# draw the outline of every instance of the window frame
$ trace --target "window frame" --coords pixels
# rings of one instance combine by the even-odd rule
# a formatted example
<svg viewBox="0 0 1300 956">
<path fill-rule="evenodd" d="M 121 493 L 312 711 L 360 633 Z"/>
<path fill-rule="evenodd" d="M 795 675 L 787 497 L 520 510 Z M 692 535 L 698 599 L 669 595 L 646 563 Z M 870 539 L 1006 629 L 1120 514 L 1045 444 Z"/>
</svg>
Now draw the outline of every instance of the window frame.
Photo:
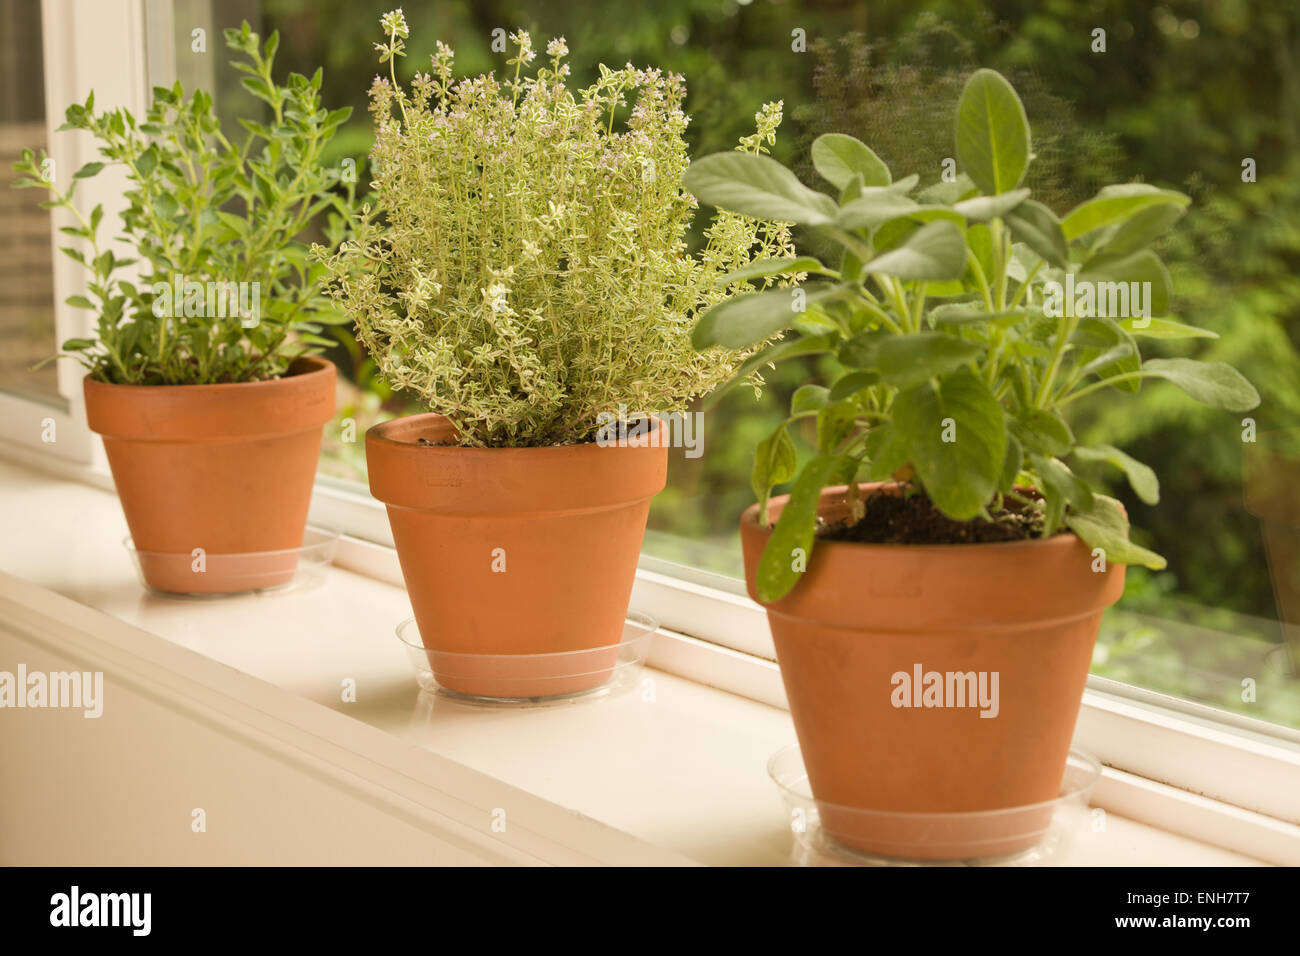
<svg viewBox="0 0 1300 956">
<path fill-rule="evenodd" d="M 1153 786 L 1171 787 L 1185 795 L 1200 795 L 1290 828 L 1300 824 L 1300 732 L 1090 675 L 1078 726 L 1077 742 L 1092 750 L 1113 773 L 1135 775 Z M 650 664 L 709 685 L 784 709 L 786 703 L 765 613 L 733 579 L 642 555 L 632 601 L 655 616 L 663 627 Z M 91 6 L 71 0 L 42 0 L 42 29 L 45 58 L 46 120 L 51 152 L 62 170 L 74 170 L 96 154 L 90 136 L 82 132 L 54 134 L 61 104 L 81 100 L 93 86 L 98 104 L 145 109 L 150 71 L 146 0 L 104 0 Z M 112 490 L 102 447 L 86 426 L 79 365 L 61 360 L 58 381 L 67 409 L 13 393 L 0 393 L 0 456 Z M 337 561 L 343 567 L 401 586 L 401 575 L 384 506 L 354 483 L 317 475 L 309 520 L 345 533 Z M 85 290 L 85 272 L 59 252 L 58 218 L 52 227 L 56 328 L 59 339 L 88 333 L 93 324 L 89 313 L 64 305 L 66 297 Z M 122 207 L 121 180 L 103 174 L 79 186 L 78 204 L 103 203 L 106 216 L 115 216 Z M 1157 822 L 1169 799 L 1131 797 Z M 54 420 L 58 440 L 48 444 L 40 440 L 46 419 Z M 117 60 L 107 61 L 93 53 L 109 45 L 122 51 Z"/>
</svg>

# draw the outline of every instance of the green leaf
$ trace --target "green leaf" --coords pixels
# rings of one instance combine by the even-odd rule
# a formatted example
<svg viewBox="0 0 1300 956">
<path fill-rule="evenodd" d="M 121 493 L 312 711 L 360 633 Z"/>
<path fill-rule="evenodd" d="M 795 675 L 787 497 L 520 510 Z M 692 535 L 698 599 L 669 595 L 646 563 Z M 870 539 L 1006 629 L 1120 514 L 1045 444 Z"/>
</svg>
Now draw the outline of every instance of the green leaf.
<svg viewBox="0 0 1300 956">
<path fill-rule="evenodd" d="M 86 309 L 94 311 L 98 308 L 90 299 L 83 295 L 78 294 L 67 297 L 64 301 L 67 305 L 78 308 Z"/>
<path fill-rule="evenodd" d="M 946 373 L 972 360 L 985 350 L 980 344 L 936 331 L 889 336 L 883 339 L 876 350 L 876 360 L 881 378 L 885 383 L 901 389 L 910 388 L 932 378 Z"/>
<path fill-rule="evenodd" d="M 1085 511 L 1091 508 L 1093 503 L 1093 494 L 1090 487 L 1061 462 L 1053 457 L 1031 454 L 1028 459 L 1040 483 L 1039 491 L 1043 494 L 1045 507 L 1043 537 L 1048 537 L 1055 533 L 1061 524 L 1067 504 Z"/>
<path fill-rule="evenodd" d="M 1023 448 L 1014 434 L 1008 434 L 1003 467 L 998 482 L 998 490 L 1004 494 L 1013 490 L 1018 475 L 1022 468 L 1023 462 Z"/>
<path fill-rule="evenodd" d="M 1030 129 L 1023 105 L 1009 82 L 994 70 L 979 69 L 968 79 L 958 103 L 956 125 L 956 145 L 958 162 L 980 190 L 987 195 L 997 195 L 1016 189 L 1024 178 L 1030 156 Z"/>
<path fill-rule="evenodd" d="M 1159 502 L 1159 481 L 1153 469 L 1133 458 L 1121 450 L 1108 444 L 1098 444 L 1091 446 L 1080 446 L 1073 449 L 1073 455 L 1081 461 L 1104 462 L 1121 469 L 1125 474 L 1130 486 L 1139 499 L 1150 506 Z"/>
<path fill-rule="evenodd" d="M 61 347 L 63 351 L 83 351 L 92 347 L 96 344 L 95 340 L 87 338 L 72 338 L 64 341 Z"/>
<path fill-rule="evenodd" d="M 792 415 L 796 415 L 808 411 L 819 409 L 825 405 L 829 399 L 829 390 L 825 387 L 813 384 L 805 384 L 796 389 L 792 397 L 790 410 Z"/>
<path fill-rule="evenodd" d="M 858 407 L 850 398 L 823 405 L 817 412 L 817 449 L 820 454 L 830 454 L 853 432 L 858 416 Z"/>
<path fill-rule="evenodd" d="M 1102 549 L 1108 562 L 1123 564 L 1141 564 L 1153 570 L 1163 570 L 1166 566 L 1166 560 L 1159 555 L 1132 543 L 1128 537 L 1129 526 L 1121 505 L 1117 500 L 1104 495 L 1093 495 L 1093 506 L 1086 511 L 1070 511 L 1065 520 L 1066 525 L 1091 547 Z"/>
<path fill-rule="evenodd" d="M 892 178 L 888 168 L 870 148 L 852 136 L 835 133 L 821 135 L 812 143 L 811 156 L 814 167 L 820 175 L 838 189 L 843 190 L 858 176 L 862 176 L 862 185 L 868 187 L 889 185 Z"/>
<path fill-rule="evenodd" d="M 1191 397 L 1204 404 L 1236 412 L 1248 411 L 1258 406 L 1260 398 L 1255 388 L 1236 370 L 1223 362 L 1204 362 L 1181 358 L 1148 360 L 1142 367 L 1142 376 L 1164 379 L 1176 385 Z"/>
<path fill-rule="evenodd" d="M 796 567 L 806 567 L 812 551 L 821 492 L 835 473 L 845 467 L 842 456 L 820 455 L 806 464 L 799 474 L 766 548 L 760 559 L 755 579 L 755 588 L 760 602 L 771 603 L 786 595 L 795 585 L 801 572 Z"/>
<path fill-rule="evenodd" d="M 710 155 L 692 162 L 684 173 L 683 185 L 701 201 L 745 215 L 806 225 L 826 225 L 832 222 L 838 210 L 836 203 L 828 196 L 810 189 L 781 164 L 767 156 L 738 151 Z"/>
<path fill-rule="evenodd" d="M 785 359 L 828 351 L 832 345 L 832 336 L 814 336 L 785 340 L 777 343 L 745 360 L 733 376 L 732 381 L 742 380 L 752 372 L 762 367 Z"/>
<path fill-rule="evenodd" d="M 1140 369 L 1141 361 L 1140 354 L 1132 337 L 1111 318 L 1088 317 L 1081 319 L 1071 339 L 1071 343 L 1081 348 L 1076 357 L 1078 362 L 1103 378 L 1134 373 Z M 1114 383 L 1114 387 L 1126 392 L 1136 392 L 1141 388 L 1138 379 L 1125 379 Z M 1104 356 L 1112 361 L 1096 364 L 1096 359 Z"/>
<path fill-rule="evenodd" d="M 878 188 L 874 190 L 864 190 L 862 195 L 852 200 L 839 209 L 834 223 L 841 228 L 849 230 L 872 228 L 883 223 L 906 215 L 915 210 L 920 208 L 914 200 L 889 188 Z"/>
<path fill-rule="evenodd" d="M 1181 339 L 1196 338 L 1215 339 L 1220 338 L 1216 332 L 1167 318 L 1131 318 L 1120 320 L 1118 324 L 1133 336 L 1160 339 Z"/>
<path fill-rule="evenodd" d="M 890 334 L 880 330 L 870 330 L 855 334 L 841 344 L 837 356 L 840 363 L 850 368 L 859 369 L 874 369 L 878 364 L 877 354 L 879 346 Z"/>
<path fill-rule="evenodd" d="M 956 203 L 952 208 L 970 221 L 986 221 L 1009 214 L 1024 202 L 1031 194 L 1031 190 L 1024 188 L 992 196 L 979 196 Z"/>
<path fill-rule="evenodd" d="M 893 405 L 893 421 L 930 499 L 941 512 L 955 520 L 969 520 L 980 514 L 995 493 L 1005 460 L 1006 432 L 1002 409 L 983 379 L 964 366 L 942 379 L 937 390 L 930 382 L 900 393 Z"/>
<path fill-rule="evenodd" d="M 874 371 L 855 371 L 842 376 L 835 381 L 830 390 L 830 400 L 837 401 L 851 397 L 866 388 L 872 387 L 880 382 L 880 375 Z"/>
<path fill-rule="evenodd" d="M 924 225 L 909 237 L 902 245 L 871 260 L 865 267 L 867 272 L 889 275 L 908 280 L 937 280 L 960 279 L 965 270 L 966 241 L 961 229 L 949 221 L 941 220 Z"/>
<path fill-rule="evenodd" d="M 909 461 L 907 449 L 895 430 L 886 422 L 872 428 L 867 440 L 865 450 L 871 462 L 869 477 L 871 481 L 882 481 L 888 479 Z"/>
<path fill-rule="evenodd" d="M 1055 456 L 1065 454 L 1074 446 L 1075 438 L 1068 425 L 1059 415 L 1047 409 L 1030 408 L 1023 411 L 1013 423 L 1013 429 L 1029 448 Z"/>
<path fill-rule="evenodd" d="M 1049 264 L 1061 269 L 1069 269 L 1069 258 L 1068 245 L 1060 222 L 1054 213 L 1046 206 L 1033 200 L 1025 200 L 1005 217 L 1014 240 L 1025 244 Z"/>
<path fill-rule="evenodd" d="M 106 164 L 101 162 L 91 162 L 84 165 L 74 173 L 74 179 L 84 179 L 93 177 L 97 174 L 104 168 Z"/>
<path fill-rule="evenodd" d="M 792 479 L 797 471 L 797 458 L 795 448 L 787 432 L 786 424 L 782 423 L 776 430 L 758 445 L 751 475 L 751 486 L 757 499 L 763 506 L 760 522 L 766 524 L 766 502 L 773 487 Z"/>
<path fill-rule="evenodd" d="M 1126 221 L 1122 222 L 1112 235 L 1102 243 L 1099 251 L 1116 256 L 1127 256 L 1142 249 L 1151 242 L 1165 235 L 1185 214 L 1185 206 L 1171 202 L 1157 204 L 1141 210 Z"/>
<path fill-rule="evenodd" d="M 1100 190 L 1097 196 L 1080 204 L 1063 219 L 1062 226 L 1067 240 L 1072 240 L 1107 225 L 1128 219 L 1145 209 L 1158 205 L 1169 204 L 1185 207 L 1190 201 L 1188 197 L 1175 191 L 1162 189 L 1143 183 L 1110 185 Z"/>
<path fill-rule="evenodd" d="M 1131 283 L 1150 283 L 1149 288 L 1142 286 L 1136 291 L 1146 299 L 1145 310 L 1148 315 L 1163 315 L 1168 311 L 1172 288 L 1168 270 L 1157 256 L 1149 250 L 1143 250 L 1131 255 L 1119 258 L 1095 257 L 1085 264 L 1076 279 L 1095 283 L 1095 315 L 1105 315 L 1115 319 L 1131 317 L 1136 311 Z M 1102 311 L 1103 302 L 1107 311 Z M 1109 307 L 1115 303 L 1115 310 Z"/>
<path fill-rule="evenodd" d="M 692 341 L 696 350 L 716 345 L 732 348 L 742 348 L 764 341 L 776 333 L 790 328 L 801 311 L 799 293 L 803 294 L 802 305 L 806 308 L 816 302 L 848 294 L 851 290 L 846 287 L 827 285 L 810 291 L 796 287 L 774 289 L 733 297 L 709 309 L 698 321 L 693 331 Z"/>
<path fill-rule="evenodd" d="M 717 280 L 714 286 L 725 286 L 740 281 L 777 275 L 787 275 L 799 273 L 830 274 L 829 270 L 815 257 L 783 257 L 757 260 L 726 274 Z"/>
</svg>

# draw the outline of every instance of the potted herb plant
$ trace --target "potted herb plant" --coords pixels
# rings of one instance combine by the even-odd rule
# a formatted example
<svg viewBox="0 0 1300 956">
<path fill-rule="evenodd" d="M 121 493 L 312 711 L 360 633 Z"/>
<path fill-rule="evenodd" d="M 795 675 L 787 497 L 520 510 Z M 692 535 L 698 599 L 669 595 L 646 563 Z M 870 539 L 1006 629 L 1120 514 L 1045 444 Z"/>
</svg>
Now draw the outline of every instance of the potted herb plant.
<svg viewBox="0 0 1300 956">
<path fill-rule="evenodd" d="M 1121 596 L 1126 563 L 1162 568 L 1165 560 L 1129 539 L 1126 512 L 1090 479 L 1099 463 L 1122 471 L 1139 499 L 1155 504 L 1159 488 L 1153 470 L 1108 444 L 1080 445 L 1067 422 L 1071 407 L 1088 395 L 1133 393 L 1146 379 L 1172 382 L 1198 401 L 1239 412 L 1259 403 L 1255 389 L 1230 366 L 1181 358 L 1142 358 L 1138 342 L 1211 335 L 1167 317 L 1170 290 L 1166 269 L 1147 245 L 1177 222 L 1189 200 L 1182 194 L 1142 184 L 1108 186 L 1060 218 L 1022 186 L 1032 155 L 1029 126 L 1019 97 L 1000 74 L 982 69 L 969 77 L 957 106 L 955 136 L 960 175 L 916 193 L 917 175 L 899 181 L 868 147 L 847 135 L 823 135 L 812 146 L 812 164 L 837 195 L 812 190 L 771 158 L 737 153 L 705 157 L 688 168 L 684 182 L 701 200 L 736 212 L 797 223 L 819 234 L 842 253 L 832 265 L 807 256 L 754 263 L 753 274 L 808 277 L 802 286 L 737 296 L 708 310 L 694 330 L 696 346 L 746 348 L 794 330 L 746 363 L 749 369 L 796 355 L 833 355 L 840 371 L 825 385 L 811 381 L 794 392 L 790 414 L 757 449 L 752 481 L 759 500 L 740 520 L 748 588 L 767 614 L 809 780 L 829 833 L 859 850 L 926 857 L 925 834 L 908 830 L 888 811 L 949 813 L 1032 805 L 1058 795 L 1102 611 Z M 1017 837 L 976 816 L 971 826 L 944 833 L 942 852 L 978 856 L 1016 849 Z M 815 431 L 816 454 L 799 465 L 790 432 L 807 424 Z M 791 493 L 771 498 L 773 485 L 791 481 Z"/>
<path fill-rule="evenodd" d="M 221 593 L 279 584 L 292 576 L 303 535 L 323 426 L 333 415 L 335 368 L 317 355 L 328 341 L 318 335 L 323 323 L 343 321 L 318 290 L 318 266 L 299 237 L 328 211 L 343 212 L 347 200 L 334 193 L 340 174 L 321 164 L 322 150 L 350 110 L 325 111 L 320 105 L 321 76 L 290 75 L 284 86 L 271 77 L 278 36 L 273 33 L 263 45 L 246 23 L 224 34 L 248 91 L 268 105 L 266 121 L 240 120 L 246 134 L 236 146 L 223 133 L 209 92 L 155 87 L 148 115 L 140 122 L 126 109 L 95 113 L 93 96 L 68 108 L 62 129 L 87 130 L 97 139 L 103 160 L 78 169 L 65 190 L 29 150 L 14 167 L 27 175 L 14 185 L 46 188 L 52 196 L 42 206 L 67 210 L 78 223 L 61 230 L 80 242 L 61 251 L 90 270 L 89 296 L 73 295 L 68 304 L 97 313 L 96 337 L 68 339 L 61 349 L 87 367 L 84 388 L 89 426 L 102 437 L 144 578 L 155 589 L 190 593 Z M 111 163 L 124 167 L 129 184 L 119 240 L 133 248 L 137 258 L 123 258 L 101 239 L 102 206 L 85 217 L 74 202 L 76 185 Z"/>
<path fill-rule="evenodd" d="M 689 401 L 730 377 L 739 358 L 723 349 L 697 354 L 689 339 L 696 313 L 745 285 L 731 273 L 757 258 L 790 253 L 786 227 L 723 212 L 706 228 L 703 252 L 685 250 L 695 202 L 680 186 L 687 161 L 682 78 L 652 69 L 602 70 L 594 86 L 570 90 L 563 38 L 547 44 L 548 65 L 531 72 L 535 54 L 528 33 L 518 32 L 504 83 L 489 75 L 453 80 L 453 51 L 438 43 L 432 75 L 418 74 L 407 91 L 394 72 L 409 32 L 400 10 L 382 17 L 381 59 L 390 69 L 369 91 L 375 124 L 372 202 L 355 225 L 355 237 L 328 257 L 328 288 L 391 385 L 416 395 L 431 411 L 374 426 L 366 437 L 371 492 L 385 503 L 418 627 L 439 683 L 454 691 L 488 697 L 541 696 L 579 691 L 602 683 L 621 637 L 650 500 L 665 485 L 668 428 L 654 416 L 686 410 Z M 741 149 L 757 155 L 780 123 L 780 104 L 769 104 Z"/>
</svg>

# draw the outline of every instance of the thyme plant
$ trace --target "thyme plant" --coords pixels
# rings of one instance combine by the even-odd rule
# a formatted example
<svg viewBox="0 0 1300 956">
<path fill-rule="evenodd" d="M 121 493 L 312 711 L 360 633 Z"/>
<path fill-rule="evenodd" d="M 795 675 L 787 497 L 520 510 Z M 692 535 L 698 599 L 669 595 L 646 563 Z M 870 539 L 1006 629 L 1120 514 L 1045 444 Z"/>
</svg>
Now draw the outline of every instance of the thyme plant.
<svg viewBox="0 0 1300 956">
<path fill-rule="evenodd" d="M 358 333 L 392 387 L 409 391 L 457 425 L 461 444 L 477 446 L 553 445 L 590 440 L 601 412 L 650 414 L 676 411 L 730 377 L 741 356 L 725 349 L 693 350 L 690 337 L 696 314 L 748 286 L 728 274 L 757 258 L 786 255 L 793 249 L 786 225 L 722 211 L 707 225 L 702 252 L 692 255 L 686 244 L 697 201 L 680 187 L 687 159 L 683 79 L 654 69 L 602 69 L 594 85 L 576 92 L 568 88 L 565 39 L 550 40 L 541 67 L 528 32 L 514 32 L 506 80 L 490 74 L 455 81 L 452 49 L 438 42 L 430 73 L 416 75 L 408 91 L 397 82 L 395 66 L 409 32 L 399 9 L 381 18 L 385 41 L 375 45 L 389 73 L 371 86 L 373 195 L 354 226 L 355 237 L 333 252 L 315 250 L 328 265 L 327 292 L 356 322 Z M 748 154 L 763 154 L 781 121 L 781 103 L 760 110 L 755 133 L 739 145 Z"/>
<path fill-rule="evenodd" d="M 1102 463 L 1122 471 L 1136 495 L 1148 505 L 1158 501 L 1158 480 L 1152 469 L 1109 444 L 1080 445 L 1067 422 L 1071 405 L 1093 394 L 1134 394 L 1147 379 L 1173 383 L 1198 402 L 1238 413 L 1260 403 L 1255 387 L 1225 363 L 1143 356 L 1140 343 L 1213 338 L 1215 334 L 1169 317 L 1169 272 L 1148 246 L 1183 216 L 1188 197 L 1143 183 L 1107 186 L 1060 218 L 1021 186 L 1033 155 L 1024 107 L 1009 83 L 992 70 L 979 70 L 966 82 L 955 116 L 956 158 L 962 173 L 916 194 L 917 174 L 897 181 L 871 149 L 851 136 L 827 133 L 812 144 L 813 167 L 836 191 L 836 198 L 808 187 L 771 158 L 724 153 L 702 158 L 686 172 L 686 185 L 703 201 L 750 215 L 773 216 L 815 229 L 840 248 L 840 260 L 830 266 L 812 257 L 770 259 L 751 266 L 752 275 L 813 275 L 813 281 L 796 289 L 756 290 L 709 309 L 694 330 L 699 348 L 749 348 L 789 329 L 798 332 L 749 359 L 749 367 L 802 355 L 830 354 L 841 370 L 827 385 L 809 381 L 793 394 L 790 416 L 758 446 L 752 478 L 764 525 L 772 486 L 793 480 L 792 490 L 759 565 L 756 585 L 763 601 L 775 601 L 795 586 L 818 531 L 818 503 L 823 487 L 846 484 L 858 518 L 868 509 L 856 482 L 897 480 L 953 521 L 992 521 L 1011 511 L 1045 538 L 1067 527 L 1109 561 L 1163 568 L 1165 559 L 1129 540 L 1127 515 L 1075 468 Z M 817 455 L 800 466 L 788 430 L 805 420 L 815 422 Z"/>
<path fill-rule="evenodd" d="M 342 173 L 322 165 L 320 156 L 336 128 L 350 116 L 350 108 L 327 111 L 320 103 L 321 70 L 310 78 L 291 73 L 283 86 L 271 75 L 279 35 L 273 32 L 263 45 L 245 21 L 240 30 L 225 30 L 226 45 L 244 57 L 231 65 L 244 73 L 243 87 L 270 107 L 267 121 L 240 119 L 247 136 L 236 146 L 223 135 L 211 95 L 200 89 L 187 98 L 180 85 L 154 88 L 152 104 L 142 122 L 125 109 L 95 113 L 93 90 L 84 103 L 69 106 L 61 130 L 85 130 L 96 138 L 104 161 L 85 164 L 62 189 L 46 157 L 25 150 L 13 169 L 26 175 L 13 184 L 21 188 L 45 188 L 52 195 L 41 207 L 67 209 L 78 223 L 60 230 L 85 244 L 61 250 L 90 271 L 89 296 L 73 295 L 67 303 L 97 313 L 96 337 L 65 340 L 62 352 L 76 357 L 96 379 L 117 384 L 166 385 L 256 381 L 281 376 L 293 359 L 334 343 L 320 336 L 322 325 L 345 322 L 319 290 L 320 265 L 310 260 L 308 247 L 300 238 L 310 226 L 329 216 L 327 231 L 338 239 L 350 199 L 337 192 Z M 121 237 L 139 258 L 122 258 L 100 238 L 101 205 L 85 217 L 73 201 L 77 185 L 112 163 L 124 166 L 129 181 Z"/>
</svg>

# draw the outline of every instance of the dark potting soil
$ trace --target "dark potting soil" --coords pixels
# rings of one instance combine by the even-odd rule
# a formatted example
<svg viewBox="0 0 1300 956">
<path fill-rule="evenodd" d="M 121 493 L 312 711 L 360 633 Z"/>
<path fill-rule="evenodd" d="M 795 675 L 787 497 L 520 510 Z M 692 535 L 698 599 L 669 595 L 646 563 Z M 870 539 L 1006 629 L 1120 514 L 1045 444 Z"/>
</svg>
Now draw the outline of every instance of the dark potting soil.
<svg viewBox="0 0 1300 956">
<path fill-rule="evenodd" d="M 1042 526 L 1042 514 L 1031 507 L 1020 510 L 1008 507 L 993 515 L 993 520 L 956 521 L 940 513 L 924 494 L 917 493 L 906 496 L 878 492 L 865 500 L 866 510 L 863 519 L 854 525 L 844 521 L 818 530 L 818 537 L 824 540 L 884 544 L 955 544 L 1000 542 L 1024 540 L 1039 536 Z"/>
</svg>

